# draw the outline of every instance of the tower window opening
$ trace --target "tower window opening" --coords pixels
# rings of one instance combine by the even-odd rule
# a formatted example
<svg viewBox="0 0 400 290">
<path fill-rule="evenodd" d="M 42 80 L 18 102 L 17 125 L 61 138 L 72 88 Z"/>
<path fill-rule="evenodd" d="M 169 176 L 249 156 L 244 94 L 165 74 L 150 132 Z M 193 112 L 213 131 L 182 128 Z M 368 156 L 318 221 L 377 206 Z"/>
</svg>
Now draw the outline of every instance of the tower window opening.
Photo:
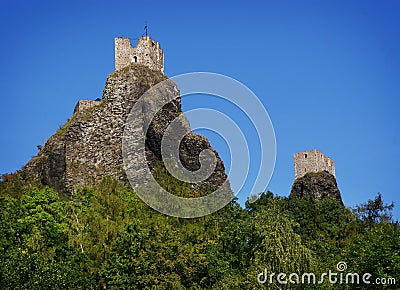
<svg viewBox="0 0 400 290">
<path fill-rule="evenodd" d="M 304 154 L 304 158 L 307 158 L 307 154 Z"/>
<path fill-rule="evenodd" d="M 135 62 L 137 62 L 137 56 L 133 56 L 134 63 Z"/>
</svg>

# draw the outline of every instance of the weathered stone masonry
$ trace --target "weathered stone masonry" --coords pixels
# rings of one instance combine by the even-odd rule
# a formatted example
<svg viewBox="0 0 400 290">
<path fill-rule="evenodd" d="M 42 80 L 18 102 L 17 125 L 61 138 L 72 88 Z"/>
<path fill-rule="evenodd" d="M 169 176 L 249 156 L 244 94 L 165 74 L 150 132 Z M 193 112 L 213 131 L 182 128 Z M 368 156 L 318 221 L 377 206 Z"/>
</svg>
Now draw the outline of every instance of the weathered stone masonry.
<svg viewBox="0 0 400 290">
<path fill-rule="evenodd" d="M 74 113 L 91 108 L 99 104 L 100 102 L 97 100 L 79 100 L 75 107 L 74 112 Z"/>
<path fill-rule="evenodd" d="M 294 154 L 295 176 L 296 177 L 291 190 L 290 196 L 295 196 L 299 198 L 302 198 L 306 196 L 311 196 L 317 200 L 321 200 L 327 198 L 336 200 L 343 205 L 341 194 L 338 188 L 335 175 L 335 169 L 333 160 L 326 156 L 318 150 L 315 149 L 307 151 Z"/>
<path fill-rule="evenodd" d="M 112 176 L 124 183 L 127 183 L 122 153 L 122 141 L 126 119 L 134 105 L 148 89 L 167 78 L 163 73 L 163 53 L 158 44 L 148 37 L 141 37 L 135 49 L 131 50 L 129 39 L 123 38 L 116 38 L 116 71 L 108 76 L 101 101 L 81 100 L 76 105 L 73 116 L 46 142 L 41 150 L 22 168 L 21 175 L 28 180 L 37 180 L 44 184 L 52 186 L 61 192 L 72 194 L 78 188 L 85 186 L 92 186 L 106 176 Z M 182 122 L 182 128 L 189 132 L 182 141 L 180 148 L 180 158 L 183 165 L 191 172 L 200 169 L 199 154 L 205 149 L 213 151 L 216 159 L 216 168 L 208 179 L 198 184 L 193 184 L 194 189 L 207 189 L 221 187 L 227 178 L 223 162 L 206 138 L 190 131 L 189 122 Z M 180 97 L 170 103 L 158 113 L 152 122 L 146 135 L 146 161 L 151 169 L 161 160 L 161 143 L 164 131 L 172 121 L 182 114 Z M 137 162 L 132 164 L 133 170 L 139 172 L 143 169 L 144 164 Z M 142 113 L 138 114 L 138 124 L 142 124 L 140 120 L 146 116 L 146 105 Z M 179 89 L 172 82 L 172 89 L 179 95 Z M 127 56 L 131 57 L 137 56 L 137 62 L 131 62 Z M 150 105 L 153 101 L 153 97 L 149 96 L 146 100 Z M 126 48 L 126 53 L 121 52 Z"/>
<path fill-rule="evenodd" d="M 133 63 L 143 64 L 153 70 L 164 72 L 164 55 L 163 51 L 160 47 L 159 43 L 148 36 L 139 37 L 136 47 L 132 47 L 129 37 L 118 37 L 114 39 L 115 51 L 115 70 L 117 71 L 123 68 L 128 66 Z M 80 100 L 77 104 L 74 110 L 74 113 L 93 107 L 99 104 L 99 102 L 91 100 Z"/>
<path fill-rule="evenodd" d="M 121 37 L 115 38 L 115 70 L 119 70 L 127 66 L 132 63 L 139 63 L 145 65 L 151 69 L 156 70 L 163 72 L 164 70 L 164 56 L 163 51 L 160 47 L 159 43 L 155 41 L 148 36 L 143 36 L 138 39 L 136 47 L 132 47 L 129 37 Z"/>
<path fill-rule="evenodd" d="M 328 157 L 321 152 L 315 149 L 306 151 L 294 154 L 295 178 L 299 178 L 303 176 L 309 172 L 316 172 L 327 171 L 335 177 L 335 169 L 333 160 Z"/>
</svg>

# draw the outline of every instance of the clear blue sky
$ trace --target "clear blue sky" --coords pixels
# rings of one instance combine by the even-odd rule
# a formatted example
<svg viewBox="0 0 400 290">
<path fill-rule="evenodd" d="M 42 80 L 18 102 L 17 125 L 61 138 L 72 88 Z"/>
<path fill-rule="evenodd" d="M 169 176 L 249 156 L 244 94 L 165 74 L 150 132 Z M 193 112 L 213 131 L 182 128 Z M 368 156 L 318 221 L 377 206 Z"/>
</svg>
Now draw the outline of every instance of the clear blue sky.
<svg viewBox="0 0 400 290">
<path fill-rule="evenodd" d="M 400 218 L 400 201 L 398 175 L 400 171 L 399 142 L 400 106 L 400 1 L 342 1 L 329 1 L 127 1 L 2 1 L 0 13 L 1 30 L 0 63 L 1 96 L 0 119 L 3 133 L 0 142 L 0 173 L 11 172 L 21 168 L 37 151 L 36 145 L 44 143 L 71 115 L 78 99 L 94 99 L 101 96 L 107 75 L 114 70 L 114 36 L 128 36 L 134 38 L 142 34 L 144 21 L 148 23 L 150 36 L 160 42 L 165 54 L 165 72 L 167 76 L 196 71 L 217 72 L 237 79 L 254 91 L 268 110 L 274 126 L 277 140 L 277 156 L 275 172 L 268 188 L 276 194 L 288 195 L 294 178 L 293 153 L 314 148 L 320 150 L 335 160 L 338 184 L 345 204 L 351 206 L 363 202 L 381 192 L 387 202 L 395 201 L 395 217 Z M 215 143 L 224 158 L 226 149 Z M 191 107 L 191 103 L 183 103 L 185 108 Z"/>
</svg>

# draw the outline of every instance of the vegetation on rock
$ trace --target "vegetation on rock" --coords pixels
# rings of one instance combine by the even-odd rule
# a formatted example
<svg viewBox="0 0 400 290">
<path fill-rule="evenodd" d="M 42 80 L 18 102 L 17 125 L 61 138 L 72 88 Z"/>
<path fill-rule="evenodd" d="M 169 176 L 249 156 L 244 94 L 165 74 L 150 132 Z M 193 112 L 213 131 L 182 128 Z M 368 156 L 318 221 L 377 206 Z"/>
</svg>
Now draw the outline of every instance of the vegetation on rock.
<svg viewBox="0 0 400 290">
<path fill-rule="evenodd" d="M 290 195 L 293 196 L 297 196 L 298 198 L 302 198 L 306 196 L 311 196 L 314 198 L 319 200 L 327 198 L 336 200 L 343 204 L 340 192 L 337 186 L 336 179 L 333 175 L 326 171 L 322 171 L 320 172 L 310 172 L 301 177 L 296 179 L 292 186 L 292 189 Z"/>
<path fill-rule="evenodd" d="M 122 183 L 127 183 L 127 179 L 124 169 L 122 151 L 122 142 L 126 120 L 136 102 L 149 89 L 168 78 L 160 71 L 154 71 L 141 64 L 132 64 L 122 69 L 114 72 L 108 76 L 101 100 L 95 106 L 76 111 L 70 119 L 52 136 L 46 142 L 36 156 L 29 161 L 22 169 L 22 175 L 25 181 L 38 180 L 44 185 L 49 185 L 60 192 L 71 193 L 78 188 L 85 186 L 92 186 L 108 175 L 113 176 Z M 167 104 L 154 116 L 146 133 L 146 154 L 147 162 L 150 168 L 154 167 L 162 158 L 161 153 L 161 141 L 167 127 L 176 118 L 182 114 L 178 88 L 172 83 L 168 87 L 177 98 Z M 224 183 L 226 179 L 224 164 L 206 138 L 190 131 L 189 122 L 183 122 L 182 129 L 189 132 L 183 140 L 180 150 L 180 157 L 183 164 L 190 170 L 199 167 L 198 153 L 205 149 L 211 150 L 216 155 L 216 168 L 213 174 L 198 186 L 203 189 L 212 186 L 217 187 Z M 137 116 L 138 122 L 140 118 L 146 119 L 146 108 L 154 103 L 153 96 L 149 94 L 143 107 L 142 115 Z M 137 166 L 143 168 L 142 164 L 133 164 Z"/>
</svg>

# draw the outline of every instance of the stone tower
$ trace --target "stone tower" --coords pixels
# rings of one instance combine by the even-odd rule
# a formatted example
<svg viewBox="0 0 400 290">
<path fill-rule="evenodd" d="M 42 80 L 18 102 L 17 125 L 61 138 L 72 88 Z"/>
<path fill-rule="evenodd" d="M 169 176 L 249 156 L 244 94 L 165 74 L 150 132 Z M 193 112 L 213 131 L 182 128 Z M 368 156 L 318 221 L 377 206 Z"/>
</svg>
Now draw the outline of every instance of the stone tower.
<svg viewBox="0 0 400 290">
<path fill-rule="evenodd" d="M 115 70 L 119 70 L 127 66 L 132 63 L 138 63 L 143 64 L 154 70 L 164 72 L 164 56 L 163 51 L 160 47 L 159 43 L 155 41 L 148 36 L 139 37 L 138 41 L 135 47 L 132 47 L 129 37 L 121 37 L 115 38 Z"/>
<path fill-rule="evenodd" d="M 309 172 L 317 172 L 326 171 L 335 176 L 335 169 L 333 160 L 328 157 L 319 151 L 315 149 L 306 151 L 294 154 L 295 178 L 299 178 L 303 176 Z"/>
</svg>

